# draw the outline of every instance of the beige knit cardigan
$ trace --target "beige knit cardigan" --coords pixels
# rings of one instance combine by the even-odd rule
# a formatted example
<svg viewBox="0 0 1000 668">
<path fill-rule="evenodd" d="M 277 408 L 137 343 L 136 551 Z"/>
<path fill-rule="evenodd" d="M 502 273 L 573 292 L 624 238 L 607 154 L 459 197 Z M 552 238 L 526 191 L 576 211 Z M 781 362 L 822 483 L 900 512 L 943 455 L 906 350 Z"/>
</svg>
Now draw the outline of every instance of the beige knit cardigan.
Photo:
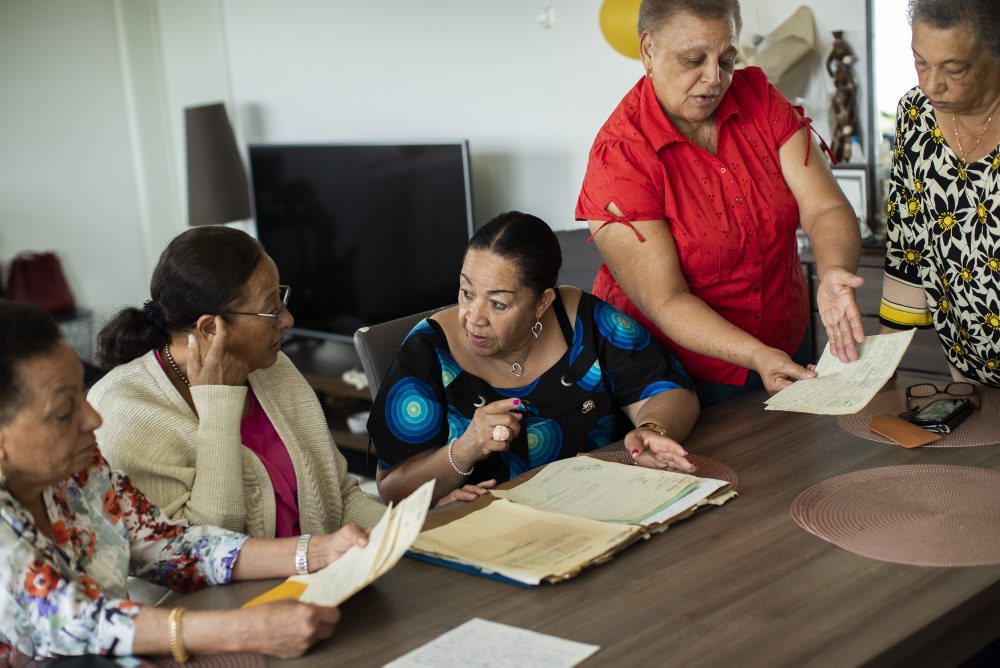
<svg viewBox="0 0 1000 668">
<path fill-rule="evenodd" d="M 90 390 L 88 398 L 105 420 L 97 432 L 99 447 L 111 465 L 128 473 L 139 490 L 171 517 L 202 525 L 213 525 L 259 537 L 275 536 L 275 500 L 270 478 L 257 456 L 240 442 L 240 424 L 247 390 L 245 386 L 198 386 L 191 388 L 197 416 L 183 399 L 151 352 L 111 371 Z M 329 533 L 350 522 L 368 528 L 376 524 L 386 508 L 377 498 L 362 491 L 347 471 L 346 460 L 336 447 L 314 391 L 285 355 L 280 353 L 275 364 L 249 375 L 249 384 L 289 452 L 297 479 L 300 526 L 303 533 Z"/>
</svg>

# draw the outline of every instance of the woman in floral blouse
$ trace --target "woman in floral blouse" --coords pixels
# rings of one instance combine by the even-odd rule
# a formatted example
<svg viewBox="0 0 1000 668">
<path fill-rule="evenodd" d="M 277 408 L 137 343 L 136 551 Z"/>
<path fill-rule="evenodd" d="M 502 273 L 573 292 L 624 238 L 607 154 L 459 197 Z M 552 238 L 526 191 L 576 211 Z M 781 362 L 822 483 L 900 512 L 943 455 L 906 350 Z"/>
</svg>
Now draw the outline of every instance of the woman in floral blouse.
<svg viewBox="0 0 1000 668">
<path fill-rule="evenodd" d="M 62 341 L 52 317 L 30 306 L 0 300 L 0 661 L 13 656 L 14 648 L 35 658 L 87 654 L 172 654 L 180 661 L 188 654 L 254 651 L 281 657 L 296 657 L 321 638 L 330 637 L 339 618 L 337 609 L 284 601 L 243 610 L 190 612 L 145 607 L 126 600 L 126 576 L 133 575 L 185 592 L 234 580 L 283 577 L 295 573 L 301 562 L 298 538 L 260 539 L 209 526 L 194 526 L 168 519 L 132 486 L 127 476 L 111 470 L 98 451 L 94 433 L 102 420 L 84 396 L 82 367 L 72 348 Z M 306 569 L 315 570 L 331 562 L 352 546 L 366 544 L 365 532 L 350 524 L 334 534 L 313 537 L 307 544 Z"/>
<path fill-rule="evenodd" d="M 1000 112 L 1000 5 L 996 0 L 912 0 L 910 6 L 913 34 L 912 45 L 919 86 L 904 95 L 898 106 L 888 212 L 888 240 L 880 318 L 880 333 L 909 327 L 935 328 L 955 380 L 970 380 L 994 387 L 1000 386 Z"/>
</svg>

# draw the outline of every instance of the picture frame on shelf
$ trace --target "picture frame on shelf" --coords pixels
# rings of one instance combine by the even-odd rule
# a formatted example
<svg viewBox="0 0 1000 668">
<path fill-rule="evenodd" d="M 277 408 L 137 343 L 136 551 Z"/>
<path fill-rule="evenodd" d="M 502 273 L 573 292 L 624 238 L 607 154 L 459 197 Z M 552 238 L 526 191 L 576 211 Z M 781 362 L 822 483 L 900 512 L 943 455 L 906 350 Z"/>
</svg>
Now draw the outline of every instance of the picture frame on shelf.
<svg viewBox="0 0 1000 668">
<path fill-rule="evenodd" d="M 863 244 L 870 242 L 876 238 L 869 224 L 868 181 L 867 169 L 861 168 L 839 167 L 833 170 L 833 174 L 840 188 L 845 195 L 854 210 L 856 215 Z"/>
</svg>

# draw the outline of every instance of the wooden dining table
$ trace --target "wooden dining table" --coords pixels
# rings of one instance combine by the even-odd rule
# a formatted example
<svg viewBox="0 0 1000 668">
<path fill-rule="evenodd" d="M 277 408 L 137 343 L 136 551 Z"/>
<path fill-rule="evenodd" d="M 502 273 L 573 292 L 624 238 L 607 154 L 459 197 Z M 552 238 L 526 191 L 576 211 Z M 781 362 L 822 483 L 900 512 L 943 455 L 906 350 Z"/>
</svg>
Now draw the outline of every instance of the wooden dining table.
<svg viewBox="0 0 1000 668">
<path fill-rule="evenodd" d="M 795 498 L 810 486 L 840 474 L 877 467 L 913 464 L 954 464 L 1000 470 L 1000 445 L 959 448 L 902 448 L 857 437 L 839 428 L 835 417 L 764 410 L 762 391 L 705 409 L 685 445 L 689 451 L 722 462 L 737 471 L 739 496 L 721 507 L 706 510 L 624 550 L 607 563 L 586 570 L 568 581 L 525 588 L 405 558 L 385 575 L 341 605 L 342 620 L 333 636 L 296 661 L 267 660 L 274 666 L 380 666 L 476 616 L 601 647 L 583 666 L 651 665 L 678 666 L 752 665 L 767 666 L 893 664 L 954 665 L 1000 638 L 1000 565 L 969 567 L 925 567 L 879 561 L 846 551 L 799 528 L 788 511 Z M 243 582 L 183 596 L 181 604 L 190 609 L 235 608 L 278 582 Z"/>
</svg>

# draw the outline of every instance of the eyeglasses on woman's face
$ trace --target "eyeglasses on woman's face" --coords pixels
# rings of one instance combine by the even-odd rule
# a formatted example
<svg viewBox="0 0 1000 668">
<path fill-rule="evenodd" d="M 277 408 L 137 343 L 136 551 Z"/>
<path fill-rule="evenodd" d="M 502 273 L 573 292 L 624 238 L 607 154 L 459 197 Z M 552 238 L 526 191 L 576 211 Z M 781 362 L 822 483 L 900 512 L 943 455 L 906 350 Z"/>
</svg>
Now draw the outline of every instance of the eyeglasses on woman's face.
<svg viewBox="0 0 1000 668">
<path fill-rule="evenodd" d="M 286 285 L 278 285 L 278 294 L 281 305 L 275 310 L 271 312 L 261 312 L 263 313 L 251 312 L 227 311 L 222 315 L 237 315 L 256 316 L 270 318 L 273 329 L 277 329 L 282 316 L 286 310 L 290 294 L 290 286 Z"/>
</svg>

